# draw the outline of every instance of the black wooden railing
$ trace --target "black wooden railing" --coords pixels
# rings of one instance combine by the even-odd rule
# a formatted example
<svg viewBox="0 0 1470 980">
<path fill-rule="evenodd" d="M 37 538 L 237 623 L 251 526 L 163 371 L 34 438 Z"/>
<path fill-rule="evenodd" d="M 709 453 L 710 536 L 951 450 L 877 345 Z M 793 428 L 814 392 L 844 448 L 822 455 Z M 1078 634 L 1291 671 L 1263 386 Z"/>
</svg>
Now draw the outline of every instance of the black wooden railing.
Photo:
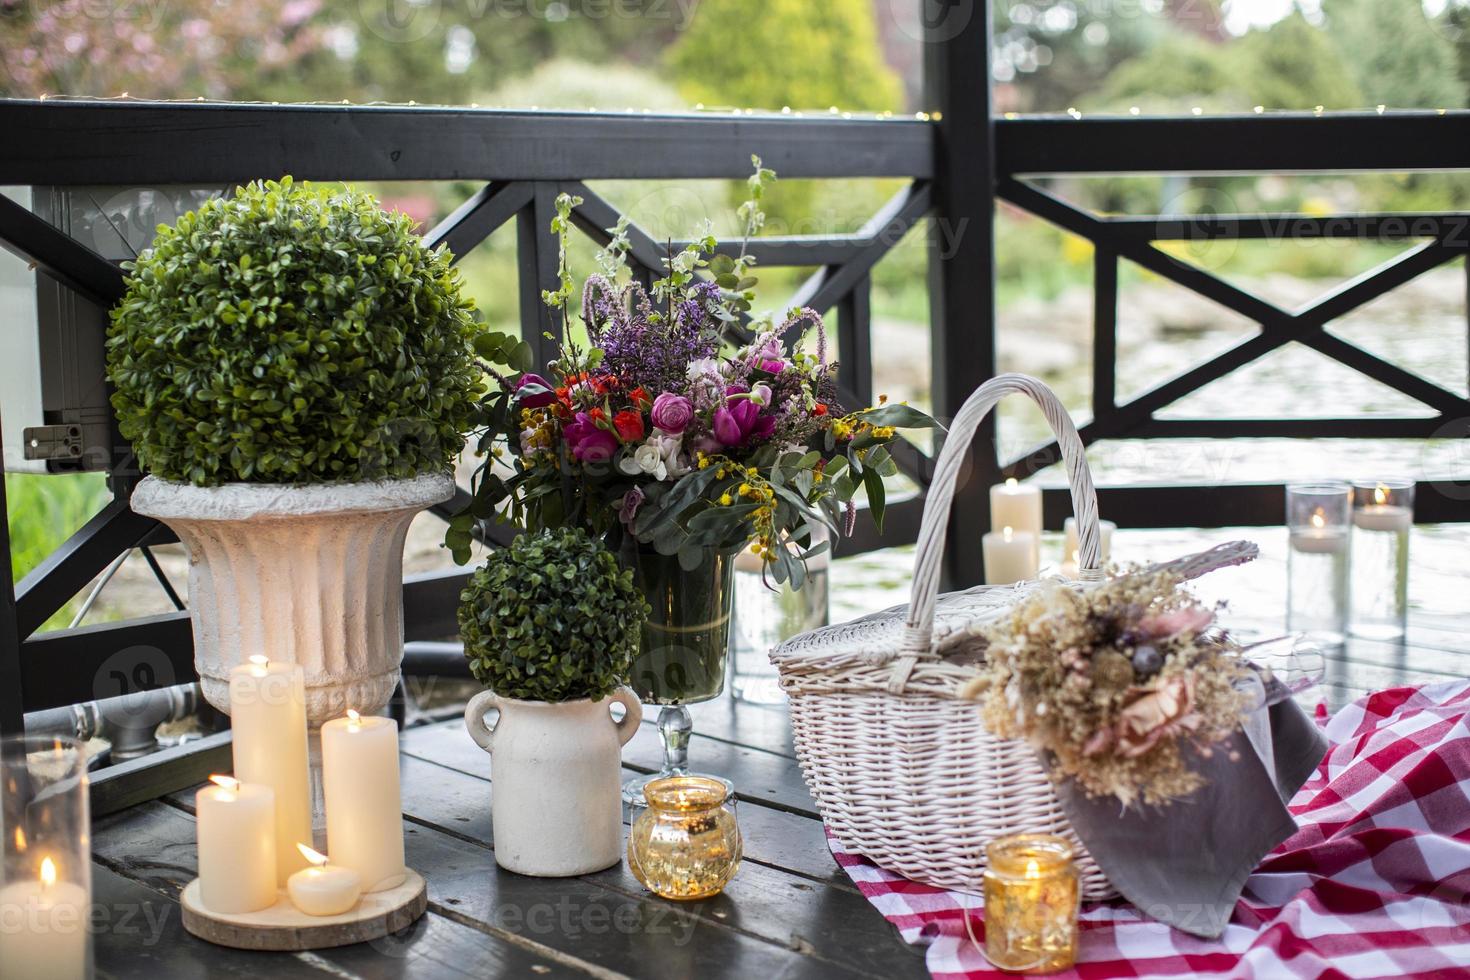
<svg viewBox="0 0 1470 980">
<path fill-rule="evenodd" d="M 1176 437 L 1463 437 L 1470 409 L 1468 400 L 1323 331 L 1326 323 L 1425 271 L 1466 254 L 1467 214 L 1312 217 L 1102 217 L 1071 205 L 1047 190 L 1049 176 L 1132 173 L 1283 173 L 1301 171 L 1398 171 L 1470 168 L 1470 113 L 1143 119 L 994 119 L 989 111 L 988 41 L 982 23 L 925 44 L 927 99 L 934 116 L 910 120 L 515 112 L 436 108 L 0 101 L 0 185 L 91 187 L 226 186 L 261 177 L 364 181 L 476 181 L 482 188 L 427 236 L 463 256 L 511 220 L 518 230 L 522 334 L 545 356 L 544 332 L 558 330 L 538 298 L 555 280 L 555 251 L 547 228 L 556 193 L 566 190 L 585 198 L 575 215 L 577 228 L 600 243 L 619 215 L 587 182 L 602 179 L 741 178 L 756 151 L 785 178 L 904 178 L 909 184 L 854 234 L 761 238 L 753 246 L 761 265 L 813 268 L 794 301 L 838 314 L 843 394 L 856 405 L 873 395 L 868 292 L 871 270 L 903 232 L 926 220 L 947 222 L 949 248 L 929 250 L 933 402 L 937 414 L 951 414 L 970 391 L 996 372 L 993 213 L 998 197 L 1094 242 L 1097 254 L 1093 418 L 1083 429 L 1084 439 Z M 25 712 L 194 678 L 187 613 L 39 634 L 35 630 L 128 548 L 169 540 L 168 531 L 132 513 L 126 503 L 136 476 L 126 444 L 114 437 L 108 464 L 115 499 L 43 564 L 12 588 L 7 565 L 0 566 L 0 730 L 17 730 Z M 1429 406 L 1430 418 L 1161 420 L 1156 411 L 1290 341 L 1304 344 Z M 1259 333 L 1204 364 L 1123 403 L 1115 397 L 1117 266 L 1125 258 L 1258 323 Z M 1289 312 L 1157 248 L 1158 240 L 1271 236 L 1428 240 L 1304 310 Z M 1102 511 L 1127 527 L 1269 524 L 1282 520 L 1281 486 L 1111 486 L 1100 489 Z M 0 197 L 0 242 L 79 295 L 105 309 L 122 289 L 117 266 L 18 205 Z M 957 497 L 947 572 L 954 585 L 980 580 L 978 537 L 988 526 L 987 486 L 1006 475 L 1027 476 L 1056 459 L 1052 444 L 1007 461 L 996 456 L 992 421 L 977 442 L 971 473 Z M 462 572 L 418 576 L 405 584 L 408 640 L 449 635 Z M 859 536 L 847 553 L 913 541 L 922 498 L 890 506 L 886 534 Z M 1420 521 L 1470 520 L 1465 505 L 1428 487 L 1418 495 Z M 658 265 L 662 247 L 633 227 L 631 259 L 645 277 Z M 1070 506 L 1062 491 L 1046 491 L 1047 523 L 1058 527 Z M 915 448 L 899 460 L 922 489 L 929 460 Z M 103 676 L 122 676 L 123 691 L 101 687 Z"/>
</svg>

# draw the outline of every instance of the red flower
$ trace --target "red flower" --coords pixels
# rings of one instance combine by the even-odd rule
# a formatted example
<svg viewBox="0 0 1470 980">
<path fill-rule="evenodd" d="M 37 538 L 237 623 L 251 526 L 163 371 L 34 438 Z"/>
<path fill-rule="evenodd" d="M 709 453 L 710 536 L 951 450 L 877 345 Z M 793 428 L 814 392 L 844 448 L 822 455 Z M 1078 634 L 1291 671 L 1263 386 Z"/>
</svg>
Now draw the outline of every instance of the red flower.
<svg viewBox="0 0 1470 980">
<path fill-rule="evenodd" d="M 634 405 L 641 410 L 646 410 L 651 406 L 652 402 L 644 388 L 640 386 L 633 389 L 629 394 L 629 396 Z"/>
<path fill-rule="evenodd" d="M 816 403 L 813 411 L 816 416 L 826 416 L 828 413 L 828 406 L 823 403 Z"/>
<path fill-rule="evenodd" d="M 593 423 L 601 423 L 605 418 L 605 414 L 602 408 L 598 407 L 592 407 L 586 413 Z"/>
<path fill-rule="evenodd" d="M 617 413 L 613 419 L 613 423 L 620 438 L 626 443 L 640 441 L 645 435 L 645 429 L 641 413 L 635 410 L 629 409 Z"/>
</svg>

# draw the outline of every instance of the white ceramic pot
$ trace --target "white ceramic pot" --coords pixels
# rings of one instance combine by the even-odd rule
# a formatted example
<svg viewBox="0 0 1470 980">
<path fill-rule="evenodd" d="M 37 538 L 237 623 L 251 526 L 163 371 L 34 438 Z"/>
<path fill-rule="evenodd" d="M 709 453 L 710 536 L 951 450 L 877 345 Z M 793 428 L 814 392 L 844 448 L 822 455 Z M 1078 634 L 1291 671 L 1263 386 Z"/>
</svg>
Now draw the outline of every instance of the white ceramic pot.
<svg viewBox="0 0 1470 980">
<path fill-rule="evenodd" d="M 465 722 L 471 738 L 492 756 L 492 824 L 495 859 L 502 868 L 521 874 L 546 877 L 573 876 L 602 870 L 619 862 L 623 847 L 620 787 L 620 749 L 635 734 L 642 715 L 641 701 L 625 686 L 599 702 L 588 699 L 557 703 L 502 698 L 488 690 L 475 696 L 466 707 Z M 614 722 L 608 709 L 615 700 L 627 707 L 623 720 Z M 486 728 L 485 714 L 498 709 L 499 717 L 493 728 Z"/>
<path fill-rule="evenodd" d="M 298 486 L 235 484 L 204 488 L 147 478 L 132 492 L 133 511 L 159 520 L 175 531 L 190 552 L 189 599 L 197 668 L 205 698 L 227 714 L 229 669 L 258 654 L 304 666 L 308 722 L 313 729 L 351 707 L 367 715 L 386 706 L 397 683 L 403 653 L 402 550 L 409 525 L 418 511 L 453 497 L 454 480 L 445 472 L 405 480 Z"/>
</svg>

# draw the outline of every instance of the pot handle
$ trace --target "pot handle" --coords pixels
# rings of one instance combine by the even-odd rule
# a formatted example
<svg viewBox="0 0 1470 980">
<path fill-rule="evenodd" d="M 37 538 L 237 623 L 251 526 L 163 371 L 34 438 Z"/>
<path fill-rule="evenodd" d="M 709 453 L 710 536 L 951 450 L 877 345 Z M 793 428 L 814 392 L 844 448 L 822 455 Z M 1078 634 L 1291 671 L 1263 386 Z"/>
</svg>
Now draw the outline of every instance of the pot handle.
<svg viewBox="0 0 1470 980">
<path fill-rule="evenodd" d="M 629 688 L 625 686 L 620 686 L 610 695 L 610 699 L 622 703 L 627 711 L 621 721 L 615 722 L 618 733 L 620 746 L 625 745 L 636 733 L 642 718 L 642 704 L 637 695 Z"/>
<path fill-rule="evenodd" d="M 500 710 L 500 700 L 493 691 L 482 691 L 471 699 L 467 705 L 465 713 L 465 725 L 468 733 L 478 746 L 487 751 L 491 751 L 492 737 L 495 729 L 487 727 L 484 720 L 486 714 L 492 710 Z"/>
</svg>

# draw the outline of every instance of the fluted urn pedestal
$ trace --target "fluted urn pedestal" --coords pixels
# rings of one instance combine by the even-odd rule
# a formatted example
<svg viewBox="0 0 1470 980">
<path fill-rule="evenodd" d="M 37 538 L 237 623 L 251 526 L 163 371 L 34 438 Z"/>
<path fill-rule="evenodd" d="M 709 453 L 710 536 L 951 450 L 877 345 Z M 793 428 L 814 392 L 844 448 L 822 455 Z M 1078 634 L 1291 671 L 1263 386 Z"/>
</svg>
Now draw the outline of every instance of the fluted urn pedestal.
<svg viewBox="0 0 1470 980">
<path fill-rule="evenodd" d="M 445 472 L 403 480 L 368 483 L 295 486 L 236 484 L 202 488 L 146 477 L 132 493 L 131 509 L 169 525 L 189 549 L 189 601 L 197 667 L 205 699 L 227 714 L 229 670 L 256 654 L 303 665 L 312 747 L 314 811 L 320 811 L 319 726 L 351 708 L 368 715 L 386 706 L 397 684 L 403 654 L 402 553 L 407 530 L 415 514 L 454 495 L 453 479 Z"/>
</svg>

